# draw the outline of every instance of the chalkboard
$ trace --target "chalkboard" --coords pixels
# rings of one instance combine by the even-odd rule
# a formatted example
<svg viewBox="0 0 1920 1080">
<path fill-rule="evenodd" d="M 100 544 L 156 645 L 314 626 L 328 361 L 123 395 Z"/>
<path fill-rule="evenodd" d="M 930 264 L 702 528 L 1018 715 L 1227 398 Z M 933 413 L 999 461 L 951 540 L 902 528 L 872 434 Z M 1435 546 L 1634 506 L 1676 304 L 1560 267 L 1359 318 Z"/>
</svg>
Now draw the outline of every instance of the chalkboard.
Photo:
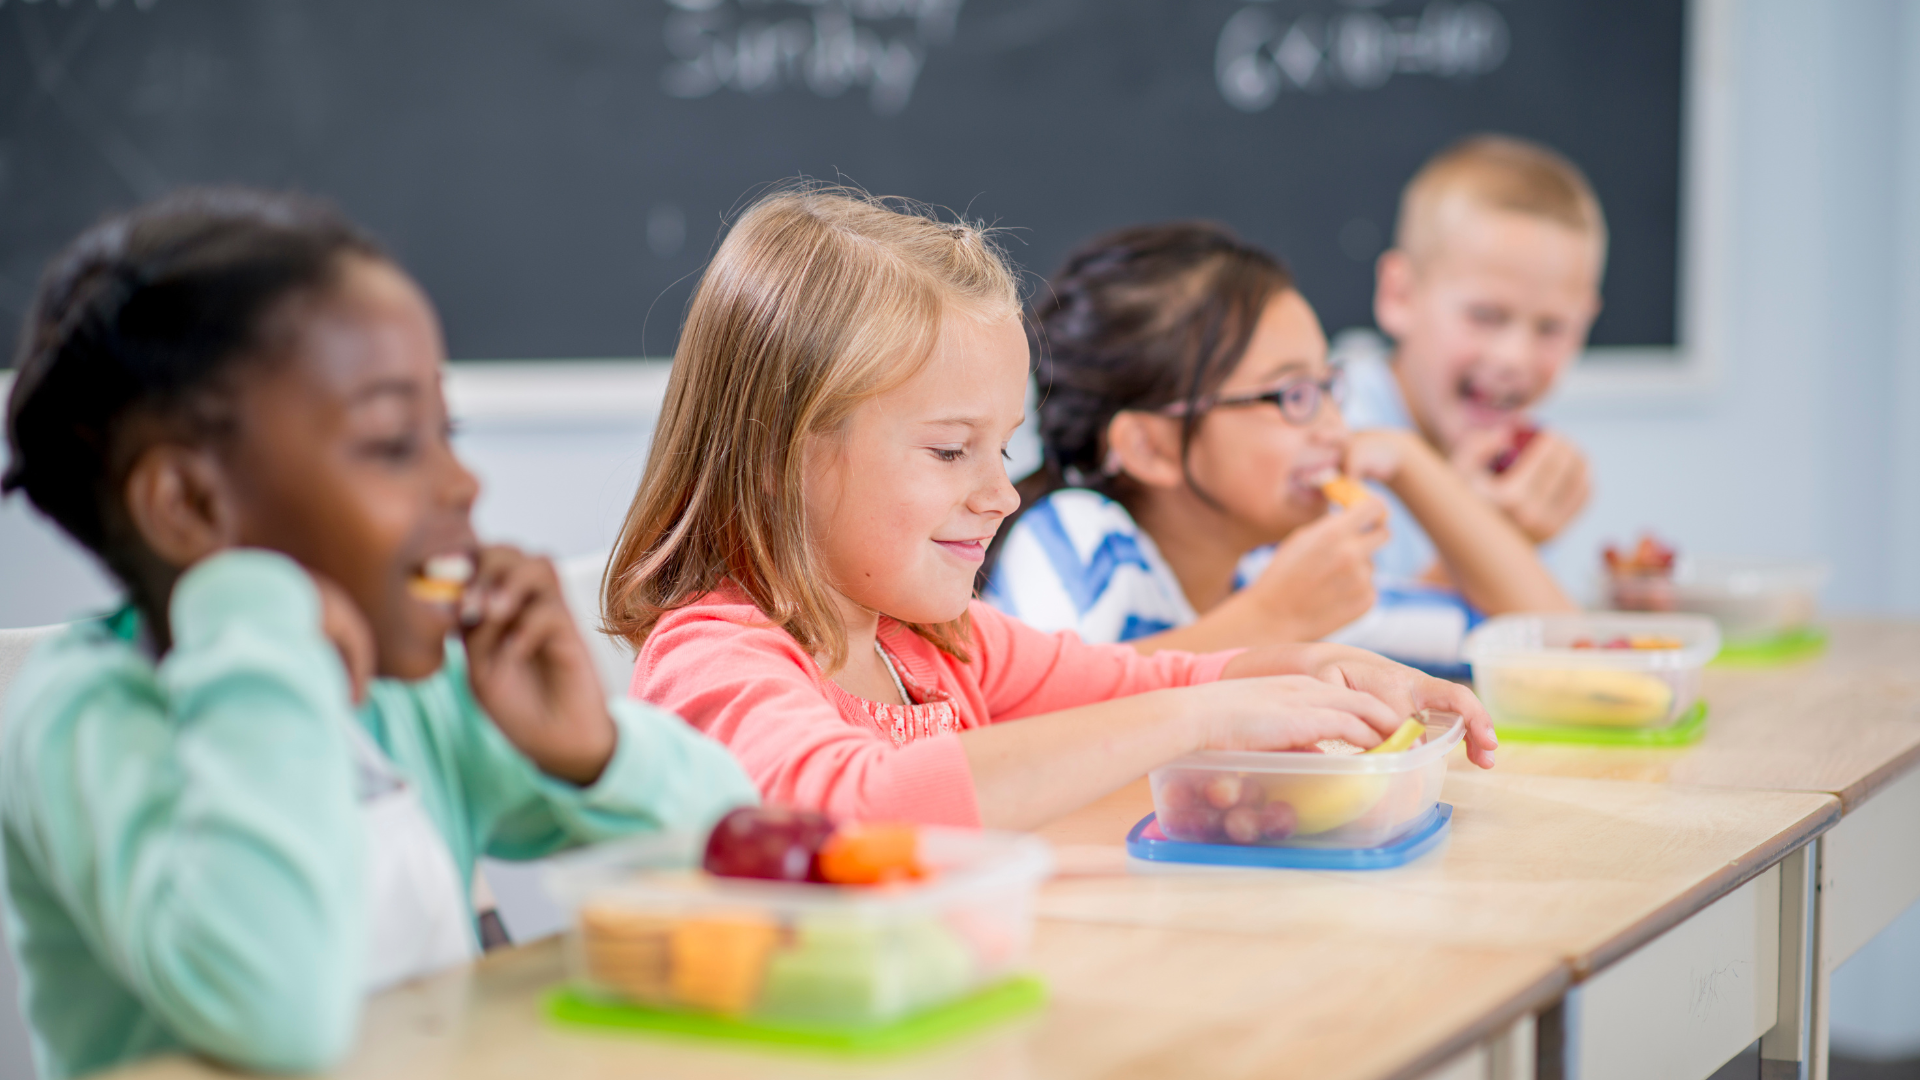
<svg viewBox="0 0 1920 1080">
<path fill-rule="evenodd" d="M 1371 263 L 1390 232 L 1399 188 L 1422 160 L 1451 139 L 1480 129 L 1515 133 L 1555 144 L 1589 171 L 1612 222 L 1613 244 L 1596 344 L 1674 345 L 1682 146 L 1684 0 L 462 0 L 0 0 L 0 329 L 11 341 L 43 261 L 91 219 L 180 184 L 229 180 L 328 194 L 381 236 L 439 303 L 454 357 L 478 359 L 658 355 L 670 352 L 688 291 L 726 216 L 763 183 L 804 174 L 934 202 L 1002 226 L 1016 261 L 1044 276 L 1076 242 L 1113 225 L 1179 217 L 1216 218 L 1284 255 L 1330 329 L 1370 323 Z"/>
</svg>

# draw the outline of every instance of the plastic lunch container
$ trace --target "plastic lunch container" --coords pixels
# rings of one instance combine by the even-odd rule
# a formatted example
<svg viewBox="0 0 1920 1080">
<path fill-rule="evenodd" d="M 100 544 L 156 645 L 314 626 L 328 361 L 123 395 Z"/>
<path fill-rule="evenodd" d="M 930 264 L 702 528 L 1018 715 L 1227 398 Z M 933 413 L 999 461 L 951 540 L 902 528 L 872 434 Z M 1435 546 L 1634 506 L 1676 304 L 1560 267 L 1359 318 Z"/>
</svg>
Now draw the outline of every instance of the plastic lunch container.
<svg viewBox="0 0 1920 1080">
<path fill-rule="evenodd" d="M 1671 577 L 1627 575 L 1604 583 L 1609 606 L 1619 610 L 1688 612 L 1714 617 L 1728 642 L 1766 641 L 1799 631 L 1811 624 L 1817 611 L 1819 593 L 1829 575 L 1829 568 L 1819 561 L 1720 557 L 1681 557 Z"/>
<path fill-rule="evenodd" d="M 1424 711 L 1416 716 L 1427 727 L 1423 742 L 1406 751 L 1386 754 L 1204 751 L 1186 755 L 1149 773 L 1158 826 L 1168 838 L 1186 842 L 1324 848 L 1376 848 L 1391 842 L 1426 817 L 1438 801 L 1447 766 L 1446 755 L 1464 736 L 1464 720 L 1456 714 Z"/>
<path fill-rule="evenodd" d="M 932 873 L 922 881 L 873 888 L 719 878 L 697 869 L 700 846 L 687 836 L 655 837 L 601 847 L 556 861 L 547 873 L 547 889 L 574 918 L 566 949 L 573 983 L 590 997 L 670 1010 L 848 1028 L 878 1025 L 942 1005 L 1011 976 L 1023 967 L 1032 933 L 1034 894 L 1052 865 L 1046 842 L 1026 835 L 921 827 L 917 857 Z"/>
<path fill-rule="evenodd" d="M 1656 728 L 1675 723 L 1692 707 L 1699 694 L 1700 671 L 1719 651 L 1720 633 L 1713 620 L 1701 615 L 1602 612 L 1547 615 L 1506 615 L 1489 620 L 1469 634 L 1462 651 L 1473 667 L 1475 691 L 1498 724 L 1556 727 L 1618 728 Z M 1611 642 L 1666 638 L 1674 647 L 1604 647 Z"/>
<path fill-rule="evenodd" d="M 1812 561 L 1704 558 L 1680 560 L 1674 579 L 1676 610 L 1707 615 L 1716 620 L 1724 638 L 1733 641 L 1764 640 L 1786 634 L 1809 625 L 1815 617 L 1819 593 L 1830 573 L 1825 564 Z"/>
</svg>

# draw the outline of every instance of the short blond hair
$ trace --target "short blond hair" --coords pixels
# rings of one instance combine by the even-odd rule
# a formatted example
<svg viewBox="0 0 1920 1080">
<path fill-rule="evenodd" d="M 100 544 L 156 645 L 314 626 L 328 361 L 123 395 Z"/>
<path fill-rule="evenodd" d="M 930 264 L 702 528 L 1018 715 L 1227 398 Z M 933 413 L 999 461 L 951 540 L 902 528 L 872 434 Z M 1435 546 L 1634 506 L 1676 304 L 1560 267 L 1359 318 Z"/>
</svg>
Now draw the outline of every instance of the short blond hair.
<svg viewBox="0 0 1920 1080">
<path fill-rule="evenodd" d="M 1607 244 L 1607 228 L 1601 206 L 1583 172 L 1571 161 L 1548 147 L 1508 135 L 1480 134 L 1455 142 L 1427 161 L 1402 192 L 1394 244 L 1419 261 L 1440 247 L 1446 219 L 1455 207 L 1465 205 L 1522 214 L 1553 221 L 1595 239 L 1603 262 Z"/>
<path fill-rule="evenodd" d="M 1022 305 L 1015 276 L 991 235 L 973 222 L 946 222 L 922 205 L 837 187 L 798 184 L 762 197 L 739 217 L 716 252 L 691 300 L 644 474 L 603 580 L 604 631 L 639 647 L 664 615 L 731 581 L 830 672 L 846 663 L 846 639 L 820 557 L 807 531 L 804 474 L 807 439 L 841 431 L 858 404 L 902 385 L 920 371 L 934 351 L 944 317 L 1019 318 Z M 970 628 L 965 615 L 956 621 L 911 629 L 963 661 Z"/>
</svg>

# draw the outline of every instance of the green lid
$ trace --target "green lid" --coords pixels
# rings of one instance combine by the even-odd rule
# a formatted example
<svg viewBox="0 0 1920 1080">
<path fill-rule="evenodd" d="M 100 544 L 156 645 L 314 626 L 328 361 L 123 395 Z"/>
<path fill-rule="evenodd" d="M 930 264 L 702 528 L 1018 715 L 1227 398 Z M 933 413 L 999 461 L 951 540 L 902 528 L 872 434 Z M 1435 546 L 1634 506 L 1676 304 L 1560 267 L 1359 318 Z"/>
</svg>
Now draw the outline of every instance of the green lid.
<svg viewBox="0 0 1920 1080">
<path fill-rule="evenodd" d="M 1717 657 L 1711 662 L 1711 666 L 1727 668 L 1762 668 L 1780 666 L 1818 657 L 1825 652 L 1828 640 L 1827 631 L 1817 626 L 1803 626 L 1771 637 L 1723 642 Z"/>
<path fill-rule="evenodd" d="M 727 1017 L 708 1013 L 653 1008 L 583 995 L 569 986 L 549 992 L 544 1003 L 549 1017 L 564 1024 L 621 1029 L 690 1037 L 783 1046 L 818 1052 L 861 1056 L 902 1053 L 917 1050 L 1034 1010 L 1046 1003 L 1046 984 L 1036 976 L 1019 976 L 952 1002 L 895 1020 L 870 1026 L 850 1027 L 768 1019 Z"/>
<path fill-rule="evenodd" d="M 1705 736 L 1707 708 L 1705 700 L 1699 700 L 1674 723 L 1660 727 L 1643 728 L 1557 725 L 1527 725 L 1496 722 L 1496 735 L 1503 741 L 1637 747 L 1668 747 L 1690 745 Z"/>
</svg>

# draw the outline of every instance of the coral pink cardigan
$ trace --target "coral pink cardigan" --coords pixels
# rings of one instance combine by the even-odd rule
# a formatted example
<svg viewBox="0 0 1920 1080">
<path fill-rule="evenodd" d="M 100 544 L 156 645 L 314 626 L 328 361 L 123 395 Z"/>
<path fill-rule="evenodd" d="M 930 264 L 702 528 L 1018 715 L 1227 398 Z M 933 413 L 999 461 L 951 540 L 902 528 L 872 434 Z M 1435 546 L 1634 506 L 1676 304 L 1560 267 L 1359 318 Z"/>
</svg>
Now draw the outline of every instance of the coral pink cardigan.
<svg viewBox="0 0 1920 1080">
<path fill-rule="evenodd" d="M 957 732 L 1162 688 L 1216 681 L 1234 653 L 1203 654 L 1163 651 L 1148 658 L 1126 645 L 1087 645 L 1070 632 L 1041 633 L 977 601 L 971 605 L 970 663 L 960 662 L 892 620 L 882 617 L 879 636 L 915 704 L 903 707 L 857 699 L 830 680 L 790 634 L 772 625 L 738 589 L 728 586 L 662 618 L 638 652 L 630 695 L 678 714 L 729 747 L 769 802 L 822 810 L 838 818 L 978 826 L 980 817 L 968 763 Z"/>
</svg>

